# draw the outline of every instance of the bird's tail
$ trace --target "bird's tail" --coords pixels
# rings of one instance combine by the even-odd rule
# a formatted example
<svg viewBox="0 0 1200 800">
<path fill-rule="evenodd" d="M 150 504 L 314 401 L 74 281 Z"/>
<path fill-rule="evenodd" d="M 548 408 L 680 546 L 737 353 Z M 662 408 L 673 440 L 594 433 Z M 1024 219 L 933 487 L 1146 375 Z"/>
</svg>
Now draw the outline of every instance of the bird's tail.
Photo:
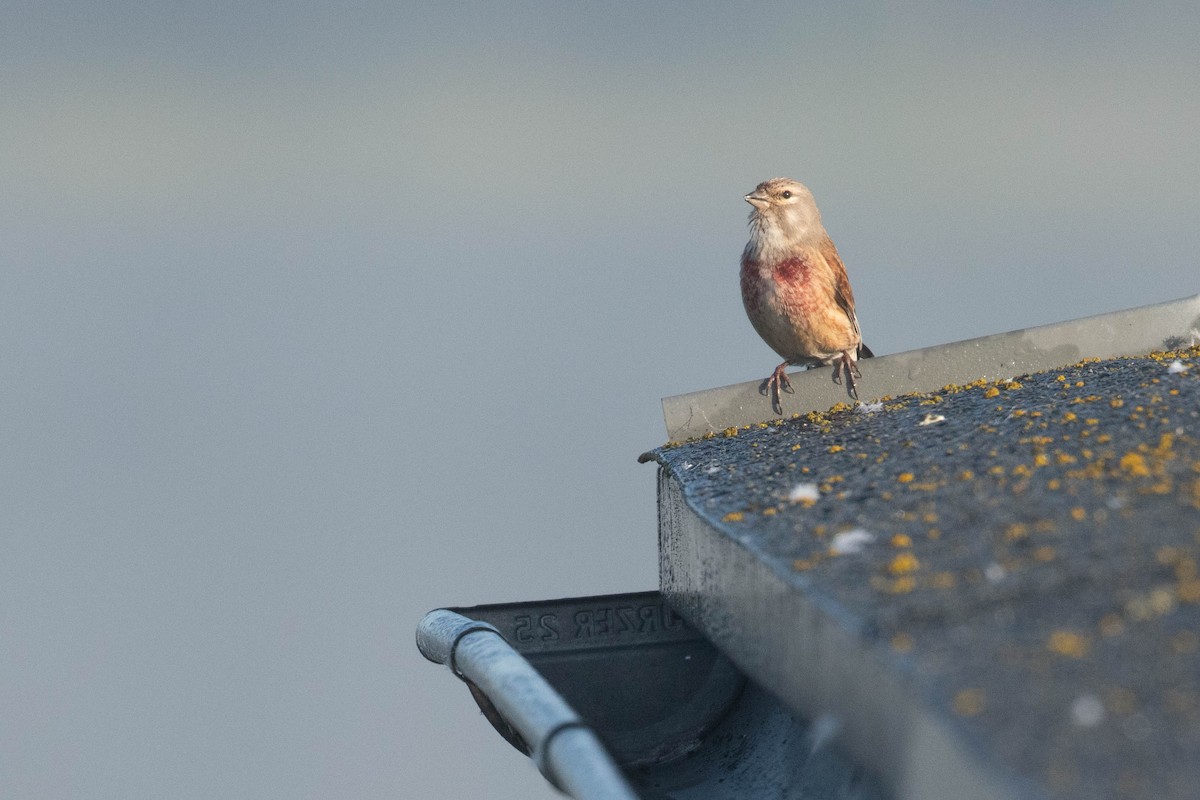
<svg viewBox="0 0 1200 800">
<path fill-rule="evenodd" d="M 870 358 L 874 357 L 874 354 L 869 347 L 868 348 L 863 342 L 859 347 L 857 353 L 858 358 Z"/>
</svg>

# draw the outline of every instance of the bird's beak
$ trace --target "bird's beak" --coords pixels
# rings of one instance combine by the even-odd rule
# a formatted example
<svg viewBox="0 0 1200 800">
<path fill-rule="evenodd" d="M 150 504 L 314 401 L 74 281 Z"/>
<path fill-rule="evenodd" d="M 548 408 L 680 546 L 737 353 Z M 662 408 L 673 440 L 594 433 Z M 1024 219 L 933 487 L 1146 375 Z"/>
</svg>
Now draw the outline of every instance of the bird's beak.
<svg viewBox="0 0 1200 800">
<path fill-rule="evenodd" d="M 745 201 L 759 209 L 767 208 L 768 202 L 768 198 L 764 195 L 755 193 L 751 193 L 744 196 Z"/>
</svg>

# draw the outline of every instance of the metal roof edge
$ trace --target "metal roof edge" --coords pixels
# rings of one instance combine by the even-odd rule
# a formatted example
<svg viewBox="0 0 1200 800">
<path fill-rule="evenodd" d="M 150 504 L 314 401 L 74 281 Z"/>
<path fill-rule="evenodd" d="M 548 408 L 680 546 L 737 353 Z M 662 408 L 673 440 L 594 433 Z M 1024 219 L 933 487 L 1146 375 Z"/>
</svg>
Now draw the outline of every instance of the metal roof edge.
<svg viewBox="0 0 1200 800">
<path fill-rule="evenodd" d="M 874 358 L 861 363 L 863 378 L 857 384 L 864 399 L 935 390 L 949 384 L 964 383 L 981 378 L 1008 378 L 1070 364 L 1086 358 L 1105 358 L 1139 354 L 1200 341 L 1200 294 L 1180 299 L 1062 322 L 1006 332 Z M 663 398 L 662 407 L 669 441 L 680 441 L 733 427 L 777 420 L 767 397 L 760 393 L 761 382 L 754 381 Z M 844 387 L 834 384 L 826 370 L 819 369 L 790 376 L 795 393 L 783 395 L 784 410 L 791 415 L 826 409 L 848 399 Z"/>
</svg>

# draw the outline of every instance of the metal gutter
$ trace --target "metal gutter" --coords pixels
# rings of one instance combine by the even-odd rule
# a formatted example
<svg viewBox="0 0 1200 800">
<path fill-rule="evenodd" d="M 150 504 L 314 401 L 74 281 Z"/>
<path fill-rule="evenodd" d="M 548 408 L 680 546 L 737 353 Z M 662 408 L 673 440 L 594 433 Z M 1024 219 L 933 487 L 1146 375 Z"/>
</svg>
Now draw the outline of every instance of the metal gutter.
<svg viewBox="0 0 1200 800">
<path fill-rule="evenodd" d="M 763 797 L 820 800 L 836 797 L 885 800 L 878 776 L 848 758 L 836 741 L 837 720 L 806 720 L 793 714 L 774 697 L 748 681 L 712 644 L 664 603 L 658 591 L 629 593 L 443 609 L 426 617 L 417 638 L 423 653 L 439 663 L 448 663 L 454 640 L 478 636 L 493 644 L 498 633 L 542 677 L 576 717 L 583 718 L 636 795 L 644 800 L 725 800 Z M 506 717 L 529 698 L 529 693 L 506 691 L 494 704 L 487 690 L 461 675 L 486 718 L 503 738 L 528 757 L 532 749 Z M 550 776 L 574 770 L 575 792 L 598 791 L 596 774 L 587 772 L 587 764 L 605 763 L 591 746 L 579 751 L 542 744 L 556 759 Z M 556 700 L 557 712 L 564 721 L 572 719 Z M 462 670 L 463 655 L 454 655 L 454 665 Z"/>
<path fill-rule="evenodd" d="M 637 796 L 596 735 L 573 709 L 527 661 L 509 645 L 494 626 L 444 609 L 429 612 L 422 620 L 417 631 L 417 644 L 422 654 L 431 661 L 448 665 L 453 673 L 484 694 L 527 746 L 534 763 L 549 781 L 571 797 L 581 800 L 636 800 Z"/>
</svg>

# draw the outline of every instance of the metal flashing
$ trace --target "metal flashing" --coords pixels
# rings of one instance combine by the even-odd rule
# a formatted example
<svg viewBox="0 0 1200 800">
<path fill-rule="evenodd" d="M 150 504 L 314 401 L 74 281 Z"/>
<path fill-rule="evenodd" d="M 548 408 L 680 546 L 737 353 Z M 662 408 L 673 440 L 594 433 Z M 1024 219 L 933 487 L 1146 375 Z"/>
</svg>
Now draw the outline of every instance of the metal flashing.
<svg viewBox="0 0 1200 800">
<path fill-rule="evenodd" d="M 936 390 L 948 384 L 965 383 L 979 378 L 997 379 L 1035 372 L 1089 358 L 1104 358 L 1148 352 L 1200 341 L 1200 294 L 1182 299 L 873 358 L 860 363 L 864 378 L 857 384 L 862 399 Z M 662 405 L 668 441 L 682 441 L 733 427 L 777 419 L 766 396 L 760 393 L 761 380 L 663 398 Z M 824 410 L 849 399 L 844 388 L 833 383 L 828 369 L 822 368 L 790 375 L 795 394 L 784 393 L 783 408 L 788 415 Z"/>
</svg>

